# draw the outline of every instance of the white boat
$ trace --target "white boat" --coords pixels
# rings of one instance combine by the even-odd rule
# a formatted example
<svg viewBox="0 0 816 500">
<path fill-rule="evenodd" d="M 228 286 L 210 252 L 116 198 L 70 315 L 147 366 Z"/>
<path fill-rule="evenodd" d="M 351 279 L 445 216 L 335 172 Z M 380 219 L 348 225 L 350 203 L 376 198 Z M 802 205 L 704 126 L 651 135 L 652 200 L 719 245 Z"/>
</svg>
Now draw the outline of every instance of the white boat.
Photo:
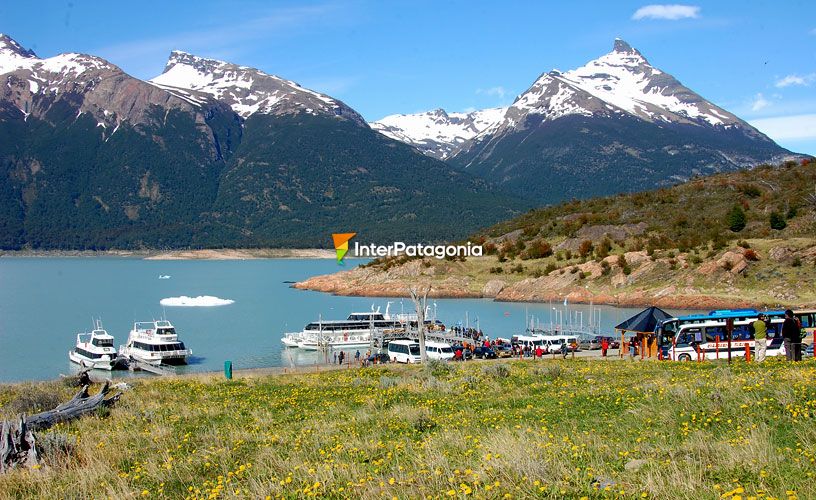
<svg viewBox="0 0 816 500">
<path fill-rule="evenodd" d="M 84 368 L 111 370 L 119 365 L 124 363 L 124 359 L 119 357 L 114 346 L 114 337 L 109 334 L 102 326 L 101 321 L 97 320 L 94 323 L 94 329 L 88 333 L 81 333 L 77 334 L 75 348 L 68 353 L 70 361 L 78 364 Z"/>
<path fill-rule="evenodd" d="M 139 361 L 155 365 L 164 364 L 186 364 L 188 356 L 192 354 L 191 350 L 186 348 L 183 342 L 179 340 L 174 326 L 167 319 L 148 322 L 136 322 L 129 334 L 127 344 L 120 346 L 119 355 L 128 359 L 133 358 Z"/>
<path fill-rule="evenodd" d="M 403 314 L 389 315 L 391 302 L 388 302 L 384 315 L 379 309 L 366 312 L 353 312 L 344 320 L 324 320 L 320 317 L 319 321 L 307 324 L 301 332 L 285 333 L 281 340 L 286 347 L 297 347 L 307 350 L 318 350 L 322 348 L 341 349 L 364 347 L 371 345 L 372 333 L 376 336 L 406 332 L 417 328 L 417 314 Z M 431 330 L 442 330 L 446 329 L 442 323 L 435 320 L 426 320 L 427 327 Z"/>
<path fill-rule="evenodd" d="M 159 274 L 158 279 L 163 280 L 169 279 L 172 277 L 169 275 L 160 275 Z"/>
<path fill-rule="evenodd" d="M 299 341 L 302 341 L 302 337 L 300 336 L 298 331 L 298 333 L 291 333 L 285 334 L 283 338 L 282 337 L 282 342 L 286 348 L 295 348 L 299 347 L 298 344 Z"/>
</svg>

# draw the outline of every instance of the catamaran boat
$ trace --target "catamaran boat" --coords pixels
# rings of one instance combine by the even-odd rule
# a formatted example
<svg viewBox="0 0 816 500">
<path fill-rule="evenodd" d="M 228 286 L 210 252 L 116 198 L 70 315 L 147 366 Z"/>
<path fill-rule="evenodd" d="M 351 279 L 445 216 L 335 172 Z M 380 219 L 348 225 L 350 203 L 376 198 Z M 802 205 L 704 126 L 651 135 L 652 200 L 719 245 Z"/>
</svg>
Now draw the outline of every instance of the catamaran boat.
<svg viewBox="0 0 816 500">
<path fill-rule="evenodd" d="M 390 301 L 384 314 L 377 309 L 369 312 L 353 312 L 344 320 L 333 320 L 312 322 L 306 325 L 302 331 L 284 334 L 281 342 L 287 347 L 297 347 L 308 350 L 317 350 L 321 348 L 343 349 L 370 346 L 372 334 L 405 334 L 406 330 L 417 329 L 417 314 L 398 314 L 393 316 L 389 314 Z M 425 321 L 432 330 L 444 330 L 444 325 L 438 321 Z"/>
<path fill-rule="evenodd" d="M 84 368 L 89 368 L 107 370 L 111 370 L 124 363 L 126 359 L 118 357 L 114 344 L 114 337 L 109 334 L 102 326 L 101 321 L 97 320 L 94 323 L 94 329 L 88 333 L 81 333 L 77 334 L 75 348 L 68 353 L 70 360 Z"/>
<path fill-rule="evenodd" d="M 127 344 L 120 346 L 119 355 L 128 359 L 132 358 L 139 361 L 155 365 L 166 364 L 186 364 L 188 356 L 192 354 L 191 350 L 186 348 L 183 342 L 179 341 L 175 328 L 168 320 L 158 320 L 149 322 L 136 322 L 129 334 Z"/>
</svg>

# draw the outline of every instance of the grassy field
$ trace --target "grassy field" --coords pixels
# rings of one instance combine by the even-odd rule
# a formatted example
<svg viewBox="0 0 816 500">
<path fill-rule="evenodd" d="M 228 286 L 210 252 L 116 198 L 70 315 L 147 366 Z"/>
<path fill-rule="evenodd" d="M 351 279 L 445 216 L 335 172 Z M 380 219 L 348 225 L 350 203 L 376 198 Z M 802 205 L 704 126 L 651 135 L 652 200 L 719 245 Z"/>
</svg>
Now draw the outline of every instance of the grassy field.
<svg viewBox="0 0 816 500">
<path fill-rule="evenodd" d="M 524 361 L 355 369 L 302 375 L 246 376 L 228 382 L 213 375 L 186 378 L 137 380 L 110 414 L 94 416 L 39 435 L 51 451 L 44 467 L 0 475 L 0 498 L 30 498 L 227 498 L 304 497 L 397 498 L 473 496 L 484 498 L 608 498 L 816 498 L 816 363 L 811 360 L 795 365 L 774 359 L 762 365 L 748 364 L 593 361 Z M 27 405 L 67 398 L 74 389 L 55 383 L 0 386 L 0 411 L 7 416 Z"/>
</svg>

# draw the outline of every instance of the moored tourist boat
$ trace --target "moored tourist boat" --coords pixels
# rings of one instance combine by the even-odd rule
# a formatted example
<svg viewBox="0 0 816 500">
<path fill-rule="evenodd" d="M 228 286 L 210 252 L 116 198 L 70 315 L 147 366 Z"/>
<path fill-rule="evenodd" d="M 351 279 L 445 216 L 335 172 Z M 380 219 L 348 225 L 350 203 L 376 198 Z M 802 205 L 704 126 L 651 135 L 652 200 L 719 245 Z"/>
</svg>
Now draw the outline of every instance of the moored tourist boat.
<svg viewBox="0 0 816 500">
<path fill-rule="evenodd" d="M 68 353 L 70 361 L 78 364 L 84 368 L 111 370 L 119 366 L 124 364 L 125 360 L 119 357 L 114 346 L 114 338 L 103 328 L 100 319 L 94 322 L 94 329 L 90 332 L 77 334 L 75 347 Z"/>
<path fill-rule="evenodd" d="M 139 361 L 155 365 L 164 364 L 187 364 L 187 357 L 193 353 L 179 340 L 174 326 L 167 319 L 148 322 L 136 322 L 130 332 L 127 343 L 120 347 L 119 355 L 128 358 L 133 358 Z"/>
</svg>

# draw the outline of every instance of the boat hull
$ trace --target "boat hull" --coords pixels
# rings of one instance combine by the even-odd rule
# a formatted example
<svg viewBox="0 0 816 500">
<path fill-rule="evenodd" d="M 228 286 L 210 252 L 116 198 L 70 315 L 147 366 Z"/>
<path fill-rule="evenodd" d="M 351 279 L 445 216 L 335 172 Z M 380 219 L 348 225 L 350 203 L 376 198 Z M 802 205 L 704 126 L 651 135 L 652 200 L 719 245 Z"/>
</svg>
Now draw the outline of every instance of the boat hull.
<svg viewBox="0 0 816 500">
<path fill-rule="evenodd" d="M 69 351 L 69 360 L 84 368 L 91 369 L 105 370 L 110 371 L 117 367 L 121 363 L 116 357 L 112 360 L 108 359 L 92 360 L 79 355 L 74 351 Z"/>
</svg>

